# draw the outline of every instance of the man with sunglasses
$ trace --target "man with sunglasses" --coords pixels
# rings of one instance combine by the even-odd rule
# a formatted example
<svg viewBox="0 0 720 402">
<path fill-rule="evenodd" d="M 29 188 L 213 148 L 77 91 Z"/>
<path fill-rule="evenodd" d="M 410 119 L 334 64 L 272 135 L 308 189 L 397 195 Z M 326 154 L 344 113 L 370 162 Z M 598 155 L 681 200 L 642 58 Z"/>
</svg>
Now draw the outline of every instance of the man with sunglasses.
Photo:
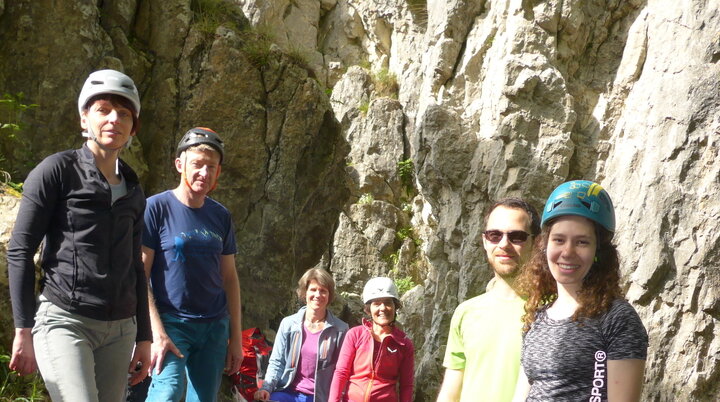
<svg viewBox="0 0 720 402">
<path fill-rule="evenodd" d="M 522 323 L 520 318 L 524 313 L 524 300 L 517 295 L 514 288 L 514 281 L 521 268 L 531 258 L 534 237 L 540 232 L 540 220 L 536 209 L 526 202 L 518 198 L 506 198 L 492 205 L 485 217 L 485 230 L 483 234 L 483 243 L 488 261 L 494 272 L 494 277 L 487 286 L 485 293 L 461 303 L 453 313 L 443 366 L 447 369 L 437 402 L 454 402 L 487 401 L 500 402 L 512 400 L 520 364 Z"/>
<path fill-rule="evenodd" d="M 184 394 L 186 401 L 216 401 L 223 371 L 233 373 L 238 371 L 242 362 L 240 287 L 235 264 L 236 243 L 230 213 L 222 204 L 207 196 L 216 186 L 224 156 L 224 145 L 215 131 L 201 126 L 189 130 L 180 141 L 176 152 L 175 167 L 181 178 L 177 187 L 148 198 L 145 214 L 145 230 L 143 234 L 142 258 L 151 283 L 150 306 L 153 340 L 150 367 L 152 378 L 147 401 L 180 401 Z"/>
</svg>

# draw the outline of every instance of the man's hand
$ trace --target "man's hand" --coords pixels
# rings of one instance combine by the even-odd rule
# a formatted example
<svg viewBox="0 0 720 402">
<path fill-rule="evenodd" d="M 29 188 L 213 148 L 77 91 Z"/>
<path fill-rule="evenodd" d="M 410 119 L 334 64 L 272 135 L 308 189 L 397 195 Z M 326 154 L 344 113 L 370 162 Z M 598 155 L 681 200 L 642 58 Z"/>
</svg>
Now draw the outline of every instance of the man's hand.
<svg viewBox="0 0 720 402">
<path fill-rule="evenodd" d="M 181 359 L 185 357 L 184 356 L 172 341 L 166 334 L 161 334 L 155 338 L 152 344 L 151 360 L 147 370 L 148 374 L 151 374 L 152 369 L 155 368 L 155 373 L 159 375 L 163 368 L 164 359 L 167 352 L 171 352 Z"/>
<path fill-rule="evenodd" d="M 236 341 L 234 342 L 231 340 L 228 345 L 226 356 L 225 366 L 224 370 L 227 375 L 237 373 L 240 369 L 243 360 L 242 345 L 242 341 Z"/>
<path fill-rule="evenodd" d="M 35 357 L 31 328 L 15 328 L 15 335 L 12 347 L 12 356 L 8 367 L 21 375 L 26 375 L 34 373 L 37 369 L 37 365 Z"/>
<path fill-rule="evenodd" d="M 143 381 L 148 376 L 148 372 L 145 368 L 149 365 L 150 359 L 151 341 L 142 341 L 136 343 L 132 359 L 128 368 L 128 374 L 130 374 L 129 385 L 133 386 Z"/>
</svg>

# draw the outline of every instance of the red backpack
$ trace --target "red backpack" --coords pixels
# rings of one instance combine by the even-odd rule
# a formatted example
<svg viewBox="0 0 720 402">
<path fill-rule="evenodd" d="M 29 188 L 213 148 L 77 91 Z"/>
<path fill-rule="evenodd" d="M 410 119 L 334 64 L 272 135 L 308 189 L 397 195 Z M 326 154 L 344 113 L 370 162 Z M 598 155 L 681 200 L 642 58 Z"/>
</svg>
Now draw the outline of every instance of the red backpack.
<svg viewBox="0 0 720 402">
<path fill-rule="evenodd" d="M 233 385 L 233 391 L 237 391 L 248 401 L 254 401 L 254 394 L 262 384 L 269 360 L 272 347 L 258 328 L 249 328 L 242 332 L 243 361 L 239 372 L 234 374 L 230 375 Z"/>
</svg>

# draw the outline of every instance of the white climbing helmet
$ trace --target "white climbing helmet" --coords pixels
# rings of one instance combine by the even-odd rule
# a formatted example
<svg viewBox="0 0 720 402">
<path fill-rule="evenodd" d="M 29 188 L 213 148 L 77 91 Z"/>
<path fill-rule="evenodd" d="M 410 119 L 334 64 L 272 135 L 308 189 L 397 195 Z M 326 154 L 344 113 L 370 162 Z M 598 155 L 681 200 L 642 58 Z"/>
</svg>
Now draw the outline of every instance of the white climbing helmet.
<svg viewBox="0 0 720 402">
<path fill-rule="evenodd" d="M 115 70 L 107 69 L 93 72 L 88 77 L 84 84 L 78 99 L 78 110 L 81 116 L 84 107 L 90 98 L 99 94 L 115 94 L 126 98 L 134 105 L 135 109 L 136 117 L 139 116 L 140 108 L 140 98 L 136 87 L 132 79 L 126 75 Z"/>
<path fill-rule="evenodd" d="M 398 290 L 393 280 L 387 277 L 376 277 L 369 280 L 366 284 L 363 291 L 363 303 L 367 304 L 368 303 L 375 299 L 384 298 L 393 298 L 396 304 L 396 308 L 400 308 L 401 304 L 399 297 Z"/>
</svg>

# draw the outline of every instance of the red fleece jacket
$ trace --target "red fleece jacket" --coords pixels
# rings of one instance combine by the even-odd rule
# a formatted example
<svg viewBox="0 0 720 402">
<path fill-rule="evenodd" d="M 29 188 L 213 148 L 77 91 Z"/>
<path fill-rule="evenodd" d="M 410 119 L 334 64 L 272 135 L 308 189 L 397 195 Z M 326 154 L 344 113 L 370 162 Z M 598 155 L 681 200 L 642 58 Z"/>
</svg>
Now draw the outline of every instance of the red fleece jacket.
<svg viewBox="0 0 720 402">
<path fill-rule="evenodd" d="M 372 322 L 363 319 L 363 324 L 349 330 L 343 343 L 333 378 L 329 396 L 329 402 L 347 401 L 358 402 L 370 401 L 375 402 L 411 402 L 413 395 L 414 371 L 414 347 L 411 340 L 399 328 L 394 328 L 391 334 L 385 337 L 382 342 L 375 362 L 372 361 L 374 344 L 373 338 L 371 334 Z"/>
</svg>

